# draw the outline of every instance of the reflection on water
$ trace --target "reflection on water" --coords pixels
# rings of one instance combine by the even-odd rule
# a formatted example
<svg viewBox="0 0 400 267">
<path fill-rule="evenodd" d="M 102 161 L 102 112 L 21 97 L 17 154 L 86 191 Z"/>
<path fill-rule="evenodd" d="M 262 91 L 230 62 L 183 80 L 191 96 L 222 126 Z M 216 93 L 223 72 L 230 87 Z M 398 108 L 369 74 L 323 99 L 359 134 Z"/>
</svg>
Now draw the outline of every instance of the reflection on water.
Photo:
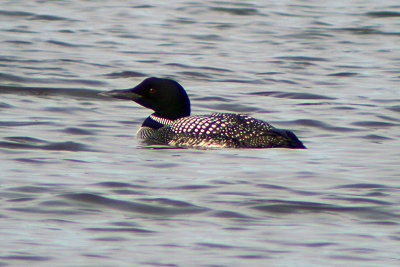
<svg viewBox="0 0 400 267">
<path fill-rule="evenodd" d="M 295 261 L 307 265 L 358 265 L 395 266 L 398 261 L 399 189 L 398 177 L 399 153 L 400 98 L 397 90 L 400 78 L 398 59 L 398 21 L 400 11 L 396 2 L 354 4 L 347 1 L 328 3 L 246 3 L 210 2 L 199 3 L 180 1 L 134 5 L 121 1 L 86 2 L 44 1 L 27 3 L 24 7 L 13 1 L 0 4 L 2 54 L 0 58 L 0 107 L 1 231 L 4 249 L 0 255 L 0 265 L 33 265 L 53 266 L 62 261 L 65 265 L 148 266 L 238 266 L 292 265 Z M 143 146 L 134 136 L 149 111 L 131 103 L 105 98 L 98 92 L 118 88 L 130 88 L 149 75 L 176 79 L 186 88 L 192 100 L 193 115 L 221 111 L 246 113 L 282 128 L 291 128 L 309 149 L 302 151 L 279 149 L 214 149 L 210 150 L 164 149 Z"/>
</svg>

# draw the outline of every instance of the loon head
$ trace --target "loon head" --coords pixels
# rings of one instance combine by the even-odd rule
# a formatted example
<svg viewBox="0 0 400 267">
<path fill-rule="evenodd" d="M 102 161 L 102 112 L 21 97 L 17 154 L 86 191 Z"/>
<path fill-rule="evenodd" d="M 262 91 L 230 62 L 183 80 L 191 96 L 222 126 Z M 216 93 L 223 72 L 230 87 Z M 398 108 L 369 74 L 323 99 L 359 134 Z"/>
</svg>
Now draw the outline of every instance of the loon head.
<svg viewBox="0 0 400 267">
<path fill-rule="evenodd" d="M 141 105 L 147 108 L 154 110 L 156 115 L 159 117 L 165 118 L 173 120 L 190 115 L 190 101 L 186 92 L 182 86 L 174 80 L 161 78 L 152 77 L 146 79 L 136 86 L 134 88 L 121 90 L 113 90 L 101 94 L 121 99 L 132 100 Z"/>
</svg>

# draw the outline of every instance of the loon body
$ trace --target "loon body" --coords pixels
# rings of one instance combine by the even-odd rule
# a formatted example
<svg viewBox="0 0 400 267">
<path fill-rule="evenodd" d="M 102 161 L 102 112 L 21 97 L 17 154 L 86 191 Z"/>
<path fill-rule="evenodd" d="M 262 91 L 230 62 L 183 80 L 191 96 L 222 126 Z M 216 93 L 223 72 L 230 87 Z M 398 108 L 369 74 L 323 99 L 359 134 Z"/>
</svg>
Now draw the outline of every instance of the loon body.
<svg viewBox="0 0 400 267">
<path fill-rule="evenodd" d="M 144 121 L 138 132 L 138 138 L 143 139 L 146 143 L 168 145 L 178 147 L 193 147 L 202 148 L 215 147 L 238 148 L 305 148 L 301 141 L 289 130 L 277 129 L 268 123 L 243 114 L 221 113 L 216 113 L 209 115 L 204 115 L 190 116 L 190 100 L 182 86 L 173 80 L 157 78 L 152 77 L 146 79 L 134 88 L 125 90 L 114 90 L 102 94 L 121 99 L 132 100 L 143 106 L 156 111 Z"/>
</svg>

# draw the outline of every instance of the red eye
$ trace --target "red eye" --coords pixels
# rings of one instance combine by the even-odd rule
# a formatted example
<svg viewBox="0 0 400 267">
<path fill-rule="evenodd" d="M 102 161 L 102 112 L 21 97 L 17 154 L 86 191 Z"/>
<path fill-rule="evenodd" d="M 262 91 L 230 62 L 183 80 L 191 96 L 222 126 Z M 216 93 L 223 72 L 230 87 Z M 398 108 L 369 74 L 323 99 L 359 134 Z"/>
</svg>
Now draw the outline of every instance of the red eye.
<svg viewBox="0 0 400 267">
<path fill-rule="evenodd" d="M 153 94 L 157 91 L 153 88 L 150 88 L 149 91 L 152 95 Z"/>
</svg>

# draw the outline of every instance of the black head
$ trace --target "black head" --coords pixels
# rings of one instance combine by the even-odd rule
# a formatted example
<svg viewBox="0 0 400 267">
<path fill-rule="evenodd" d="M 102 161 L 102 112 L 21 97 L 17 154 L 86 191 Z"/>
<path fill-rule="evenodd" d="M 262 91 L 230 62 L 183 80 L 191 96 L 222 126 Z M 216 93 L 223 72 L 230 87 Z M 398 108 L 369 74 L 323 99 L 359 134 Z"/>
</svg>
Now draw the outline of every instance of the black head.
<svg viewBox="0 0 400 267">
<path fill-rule="evenodd" d="M 132 100 L 141 105 L 147 108 L 154 110 L 157 116 L 173 120 L 190 115 L 190 101 L 188 96 L 184 89 L 180 84 L 173 80 L 160 78 L 151 77 L 146 79 L 132 89 L 120 90 L 115 90 L 108 92 L 102 94 L 105 95 L 117 98 L 122 99 Z"/>
</svg>

